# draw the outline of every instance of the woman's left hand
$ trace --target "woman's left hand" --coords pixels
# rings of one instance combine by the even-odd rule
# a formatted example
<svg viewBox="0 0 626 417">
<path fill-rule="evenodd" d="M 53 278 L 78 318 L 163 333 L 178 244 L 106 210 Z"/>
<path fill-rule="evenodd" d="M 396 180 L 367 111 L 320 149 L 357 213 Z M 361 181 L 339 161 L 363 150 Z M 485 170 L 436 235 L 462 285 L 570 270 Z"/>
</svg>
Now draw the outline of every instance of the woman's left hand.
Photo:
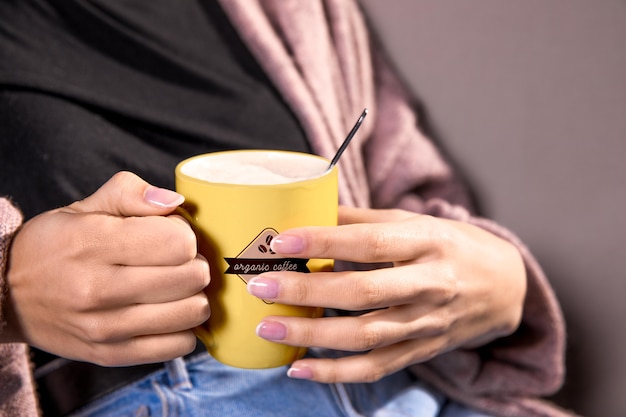
<svg viewBox="0 0 626 417">
<path fill-rule="evenodd" d="M 323 272 L 306 274 L 294 272 L 267 273 L 251 279 L 247 290 L 260 298 L 286 304 L 323 307 L 355 311 L 373 310 L 358 316 L 326 317 L 313 319 L 278 316 L 266 317 L 257 329 L 258 336 L 289 345 L 327 348 L 361 353 L 336 359 L 302 359 L 293 363 L 288 373 L 290 377 L 326 382 L 372 382 L 412 364 L 423 362 L 452 349 L 477 347 L 499 337 L 511 334 L 520 324 L 526 288 L 525 268 L 519 252 L 511 243 L 470 224 L 397 210 L 378 210 L 341 207 L 338 227 L 309 227 L 287 230 L 273 240 L 272 249 L 283 256 L 305 258 L 325 258 L 368 263 L 392 263 L 394 267 L 365 271 Z"/>
</svg>

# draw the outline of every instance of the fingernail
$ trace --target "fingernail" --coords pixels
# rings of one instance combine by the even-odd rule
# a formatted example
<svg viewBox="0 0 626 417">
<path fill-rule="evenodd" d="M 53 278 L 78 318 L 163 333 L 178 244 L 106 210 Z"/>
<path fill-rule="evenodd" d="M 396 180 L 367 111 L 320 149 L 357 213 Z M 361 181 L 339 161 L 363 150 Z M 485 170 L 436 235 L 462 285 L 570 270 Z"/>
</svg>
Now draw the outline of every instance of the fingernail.
<svg viewBox="0 0 626 417">
<path fill-rule="evenodd" d="M 275 341 L 283 340 L 286 336 L 287 330 L 285 326 L 282 323 L 270 321 L 263 321 L 256 327 L 256 335 L 264 339 Z"/>
<path fill-rule="evenodd" d="M 271 249 L 275 252 L 283 254 L 294 254 L 302 252 L 305 248 L 304 240 L 299 237 L 294 235 L 284 235 L 280 234 L 274 238 L 271 243 Z"/>
<path fill-rule="evenodd" d="M 291 378 L 298 379 L 312 379 L 313 377 L 313 373 L 310 367 L 304 366 L 300 367 L 292 366 L 287 372 L 287 376 Z"/>
<path fill-rule="evenodd" d="M 251 294 L 259 298 L 266 299 L 273 299 L 278 297 L 279 289 L 279 284 L 275 280 L 259 277 L 254 277 L 248 282 L 247 287 L 247 291 Z"/>
<path fill-rule="evenodd" d="M 145 201 L 153 205 L 160 207 L 169 208 L 173 208 L 178 206 L 183 203 L 185 197 L 173 191 L 167 189 L 151 186 L 146 191 L 144 197 Z"/>
</svg>

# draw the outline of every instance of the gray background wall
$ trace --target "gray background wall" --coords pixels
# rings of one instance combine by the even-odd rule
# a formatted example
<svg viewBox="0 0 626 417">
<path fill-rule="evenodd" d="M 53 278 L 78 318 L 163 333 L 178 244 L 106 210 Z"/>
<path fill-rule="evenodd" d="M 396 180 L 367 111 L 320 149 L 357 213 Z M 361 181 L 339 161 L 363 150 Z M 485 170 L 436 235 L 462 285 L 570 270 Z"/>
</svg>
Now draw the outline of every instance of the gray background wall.
<svg viewBox="0 0 626 417">
<path fill-rule="evenodd" d="M 564 388 L 555 400 L 587 416 L 626 417 L 626 260 L 626 53 L 626 0 L 529 0 L 514 2 L 495 0 L 456 1 L 450 0 L 362 0 L 365 8 L 401 73 L 424 105 L 426 121 L 433 135 L 453 157 L 474 188 L 483 212 L 517 232 L 536 254 L 551 279 L 565 311 L 569 329 L 568 378 Z"/>
</svg>

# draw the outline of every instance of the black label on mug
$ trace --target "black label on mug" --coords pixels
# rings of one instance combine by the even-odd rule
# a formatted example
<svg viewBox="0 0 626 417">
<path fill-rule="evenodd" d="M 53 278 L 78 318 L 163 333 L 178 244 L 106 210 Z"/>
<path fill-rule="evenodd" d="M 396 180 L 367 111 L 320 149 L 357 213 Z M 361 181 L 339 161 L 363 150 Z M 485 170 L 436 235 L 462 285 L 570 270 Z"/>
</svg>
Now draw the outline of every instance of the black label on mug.
<svg viewBox="0 0 626 417">
<path fill-rule="evenodd" d="M 227 274 L 250 275 L 257 275 L 266 272 L 277 271 L 310 272 L 306 264 L 308 261 L 307 259 L 289 258 L 271 259 L 237 258 L 224 258 L 229 266 L 225 273 Z"/>
<path fill-rule="evenodd" d="M 270 246 L 272 239 L 279 234 L 275 229 L 270 228 L 266 228 L 253 239 L 235 258 L 229 257 L 223 259 L 229 264 L 224 274 L 236 274 L 246 283 L 254 276 L 267 272 L 277 271 L 310 272 L 307 266 L 309 259 L 291 258 L 285 258 L 279 257 L 276 253 L 271 250 Z"/>
</svg>

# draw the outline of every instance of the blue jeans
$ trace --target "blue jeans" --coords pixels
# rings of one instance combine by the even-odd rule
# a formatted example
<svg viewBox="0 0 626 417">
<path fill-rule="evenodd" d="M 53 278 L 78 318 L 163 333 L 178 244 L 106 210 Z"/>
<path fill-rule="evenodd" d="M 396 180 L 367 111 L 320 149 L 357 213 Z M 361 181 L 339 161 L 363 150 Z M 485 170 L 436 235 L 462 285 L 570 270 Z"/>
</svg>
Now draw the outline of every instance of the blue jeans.
<svg viewBox="0 0 626 417">
<path fill-rule="evenodd" d="M 321 384 L 309 381 L 287 378 L 285 367 L 263 370 L 243 370 L 222 365 L 207 354 L 201 354 L 186 361 L 181 358 L 166 363 L 164 369 L 147 376 L 90 404 L 74 413 L 73 417 L 95 416 L 110 417 L 170 417 L 174 416 L 195 417 L 215 416 L 224 417 L 275 417 L 279 416 L 344 417 L 362 416 L 383 417 L 488 417 L 447 400 L 441 395 L 417 381 L 406 371 L 402 371 L 371 384 Z"/>
</svg>

